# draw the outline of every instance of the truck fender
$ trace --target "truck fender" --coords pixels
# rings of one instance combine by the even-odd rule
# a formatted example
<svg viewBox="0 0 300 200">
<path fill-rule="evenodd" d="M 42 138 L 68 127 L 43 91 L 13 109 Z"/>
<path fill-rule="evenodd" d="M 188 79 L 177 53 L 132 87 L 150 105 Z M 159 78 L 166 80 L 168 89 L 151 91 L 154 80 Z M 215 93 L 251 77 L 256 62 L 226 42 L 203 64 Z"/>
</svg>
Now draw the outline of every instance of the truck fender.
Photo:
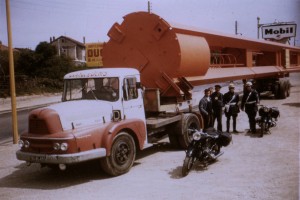
<svg viewBox="0 0 300 200">
<path fill-rule="evenodd" d="M 111 149 L 113 141 L 117 134 L 123 131 L 129 133 L 134 139 L 137 146 L 141 149 L 143 148 L 144 142 L 146 138 L 146 127 L 144 121 L 143 121 L 139 119 L 128 119 L 112 123 L 112 125 L 108 127 L 106 136 L 103 138 L 101 146 L 106 148 L 107 156 L 109 156 L 111 152 Z"/>
</svg>

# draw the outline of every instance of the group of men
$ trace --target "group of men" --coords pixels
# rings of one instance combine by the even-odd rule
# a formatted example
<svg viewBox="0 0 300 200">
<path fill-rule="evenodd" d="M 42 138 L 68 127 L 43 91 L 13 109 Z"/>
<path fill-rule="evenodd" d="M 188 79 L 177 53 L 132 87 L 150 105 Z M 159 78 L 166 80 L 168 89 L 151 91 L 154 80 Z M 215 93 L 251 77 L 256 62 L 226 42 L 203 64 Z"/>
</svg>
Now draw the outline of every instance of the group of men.
<svg viewBox="0 0 300 200">
<path fill-rule="evenodd" d="M 222 122 L 222 118 L 223 110 L 226 117 L 226 132 L 230 132 L 230 122 L 232 117 L 233 133 L 238 133 L 236 120 L 239 112 L 240 112 L 239 103 L 240 99 L 239 94 L 235 92 L 235 85 L 231 82 L 228 87 L 229 91 L 223 95 L 220 91 L 221 87 L 220 85 L 215 85 L 215 90 L 213 93 L 211 89 L 205 89 L 204 93 L 204 97 L 200 100 L 199 105 L 199 110 L 203 118 L 204 126 L 203 130 L 206 131 L 210 127 L 214 127 L 215 120 L 217 122 L 217 131 L 223 131 Z M 248 82 L 245 84 L 243 97 L 241 103 L 241 110 L 246 112 L 248 116 L 249 122 L 250 132 L 255 133 L 256 131 L 256 126 L 255 119 L 258 109 L 257 105 L 259 104 L 259 96 L 256 90 L 252 88 L 252 82 Z"/>
</svg>

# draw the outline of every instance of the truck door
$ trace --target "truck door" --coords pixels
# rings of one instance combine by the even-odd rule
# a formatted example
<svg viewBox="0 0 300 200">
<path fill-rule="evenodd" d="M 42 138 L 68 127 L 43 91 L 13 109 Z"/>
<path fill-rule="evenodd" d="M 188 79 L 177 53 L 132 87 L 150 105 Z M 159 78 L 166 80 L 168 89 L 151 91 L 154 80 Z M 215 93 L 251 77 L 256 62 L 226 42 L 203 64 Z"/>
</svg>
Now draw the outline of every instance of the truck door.
<svg viewBox="0 0 300 200">
<path fill-rule="evenodd" d="M 138 89 L 136 85 L 137 79 L 136 81 L 136 77 L 126 77 L 128 78 L 124 78 L 123 87 L 123 102 L 124 114 L 126 117 L 126 119 L 134 118 L 138 118 L 144 120 L 145 120 L 145 116 L 143 103 L 143 99 L 141 95 L 141 93 Z"/>
</svg>

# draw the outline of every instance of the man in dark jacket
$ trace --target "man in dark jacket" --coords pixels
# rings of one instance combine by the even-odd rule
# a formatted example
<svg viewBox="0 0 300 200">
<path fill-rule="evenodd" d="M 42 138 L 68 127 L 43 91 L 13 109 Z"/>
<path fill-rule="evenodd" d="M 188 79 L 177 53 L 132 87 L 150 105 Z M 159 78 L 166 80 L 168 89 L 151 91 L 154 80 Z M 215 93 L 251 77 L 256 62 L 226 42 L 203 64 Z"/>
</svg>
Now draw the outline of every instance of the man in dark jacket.
<svg viewBox="0 0 300 200">
<path fill-rule="evenodd" d="M 213 113 L 212 106 L 212 102 L 209 95 L 210 92 L 209 89 L 205 89 L 204 94 L 205 94 L 203 98 L 200 100 L 199 105 L 199 110 L 203 118 L 204 124 L 203 132 L 204 130 L 205 132 L 208 127 L 212 127 L 212 111 Z"/>
<path fill-rule="evenodd" d="M 230 83 L 228 89 L 229 87 L 229 91 L 228 92 L 224 94 L 223 101 L 223 102 L 225 106 L 225 115 L 227 119 L 226 124 L 227 131 L 229 134 L 230 126 L 230 120 L 231 116 L 233 120 L 233 131 L 234 133 L 238 133 L 237 129 L 236 128 L 236 119 L 238 115 L 239 111 L 239 105 L 238 107 L 239 100 L 239 96 L 238 94 L 234 92 L 235 87 L 234 84 Z"/>
<path fill-rule="evenodd" d="M 213 117 L 213 126 L 215 122 L 216 119 L 217 121 L 217 130 L 221 131 L 222 133 L 222 115 L 223 99 L 223 95 L 220 91 L 221 87 L 220 85 L 215 85 L 215 92 L 212 93 L 210 97 L 212 101 Z"/>
<path fill-rule="evenodd" d="M 257 103 L 258 105 L 259 103 L 259 98 L 258 93 L 256 90 L 252 89 L 252 84 L 251 82 L 247 82 L 245 86 L 245 90 L 242 101 L 241 105 L 241 109 L 247 113 L 249 120 L 250 132 L 255 133 L 256 133 L 256 124 L 255 119 L 258 109 Z"/>
</svg>

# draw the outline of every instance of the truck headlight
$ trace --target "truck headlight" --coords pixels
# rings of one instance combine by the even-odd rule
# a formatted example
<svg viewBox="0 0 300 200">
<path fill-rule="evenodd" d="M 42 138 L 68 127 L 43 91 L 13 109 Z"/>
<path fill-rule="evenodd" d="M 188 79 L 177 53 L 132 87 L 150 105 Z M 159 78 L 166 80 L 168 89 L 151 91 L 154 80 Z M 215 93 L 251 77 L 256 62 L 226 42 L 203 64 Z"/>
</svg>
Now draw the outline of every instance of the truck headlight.
<svg viewBox="0 0 300 200">
<path fill-rule="evenodd" d="M 62 151 L 66 151 L 68 148 L 68 144 L 66 143 L 62 143 L 60 147 L 60 148 Z"/>
<path fill-rule="evenodd" d="M 29 148 L 30 144 L 29 141 L 25 140 L 24 142 L 24 146 L 25 148 Z"/>
<path fill-rule="evenodd" d="M 66 151 L 68 148 L 68 144 L 66 143 L 60 143 L 62 144 L 58 143 L 54 143 L 53 148 L 55 149 L 53 150 L 59 151 L 57 150 Z"/>
<path fill-rule="evenodd" d="M 19 140 L 18 144 L 20 148 L 23 148 L 24 146 L 24 141 L 23 140 Z"/>
<path fill-rule="evenodd" d="M 58 143 L 54 143 L 53 147 L 55 151 L 56 150 L 59 150 L 60 148 L 60 144 Z"/>
</svg>

